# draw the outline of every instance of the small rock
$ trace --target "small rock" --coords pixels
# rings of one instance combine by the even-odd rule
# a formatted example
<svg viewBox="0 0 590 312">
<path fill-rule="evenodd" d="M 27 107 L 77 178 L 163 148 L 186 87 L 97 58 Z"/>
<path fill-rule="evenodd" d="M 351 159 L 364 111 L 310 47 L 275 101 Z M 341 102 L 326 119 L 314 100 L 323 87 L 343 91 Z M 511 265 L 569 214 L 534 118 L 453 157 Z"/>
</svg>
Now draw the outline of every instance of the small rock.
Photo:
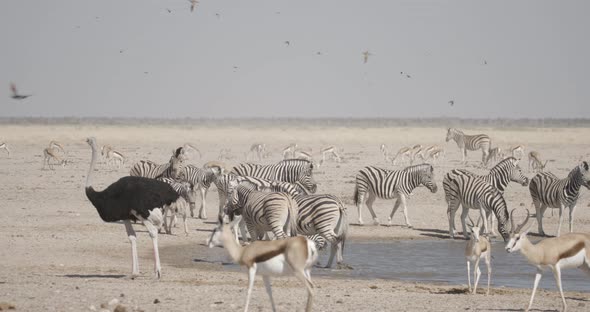
<svg viewBox="0 0 590 312">
<path fill-rule="evenodd" d="M 127 312 L 127 310 L 125 306 L 118 304 L 120 305 L 117 305 L 113 311 L 114 312 Z"/>
<path fill-rule="evenodd" d="M 96 307 L 94 305 L 90 305 L 92 306 L 89 306 L 89 310 L 94 311 L 96 311 Z"/>
<path fill-rule="evenodd" d="M 370 289 L 376 289 L 379 287 L 372 285 L 374 286 L 370 286 Z"/>
<path fill-rule="evenodd" d="M 101 309 L 106 309 L 107 308 L 107 304 L 106 303 L 102 303 L 100 306 Z"/>
<path fill-rule="evenodd" d="M 125 297 L 125 295 L 126 294 L 122 293 L 120 295 L 121 298 Z"/>
<path fill-rule="evenodd" d="M 10 310 L 14 310 L 16 309 L 15 305 L 5 302 L 0 302 L 0 311 Z"/>
<path fill-rule="evenodd" d="M 341 300 L 337 300 L 336 303 L 338 303 L 342 304 L 344 302 Z"/>
<path fill-rule="evenodd" d="M 526 204 L 521 202 L 520 205 L 522 207 L 526 206 L 524 205 Z"/>
<path fill-rule="evenodd" d="M 155 304 L 161 303 L 160 302 L 160 300 L 156 298 L 153 302 Z"/>
<path fill-rule="evenodd" d="M 114 306 L 119 304 L 119 300 L 115 298 L 113 299 L 110 301 L 109 301 L 108 305 L 110 306 Z"/>
<path fill-rule="evenodd" d="M 79 287 L 77 286 L 74 288 L 77 290 L 79 290 Z"/>
<path fill-rule="evenodd" d="M 217 305 L 219 304 L 223 304 L 223 301 L 217 301 L 213 303 Z"/>
</svg>

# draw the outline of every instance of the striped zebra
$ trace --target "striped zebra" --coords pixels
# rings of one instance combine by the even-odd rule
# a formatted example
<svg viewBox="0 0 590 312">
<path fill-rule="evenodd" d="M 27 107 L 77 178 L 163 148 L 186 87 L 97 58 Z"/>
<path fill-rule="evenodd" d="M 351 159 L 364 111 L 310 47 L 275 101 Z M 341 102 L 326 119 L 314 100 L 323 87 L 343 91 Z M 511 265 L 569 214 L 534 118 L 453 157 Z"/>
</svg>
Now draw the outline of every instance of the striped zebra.
<svg viewBox="0 0 590 312">
<path fill-rule="evenodd" d="M 567 178 L 561 179 L 549 172 L 542 172 L 533 177 L 529 185 L 529 189 L 536 211 L 536 215 L 538 223 L 538 231 L 540 235 L 545 235 L 542 224 L 543 214 L 547 208 L 559 208 L 559 223 L 557 232 L 557 236 L 560 236 L 560 231 L 563 218 L 563 211 L 566 207 L 569 208 L 569 231 L 573 232 L 573 218 L 580 191 L 582 185 L 590 190 L 590 175 L 588 162 L 584 161 L 577 166 L 569 173 Z"/>
<path fill-rule="evenodd" d="M 487 175 L 478 175 L 463 169 L 456 169 L 455 171 L 465 174 L 469 174 L 482 179 L 493 186 L 501 193 L 503 193 L 508 185 L 511 181 L 526 186 L 528 185 L 529 179 L 524 175 L 522 170 L 518 164 L 519 160 L 513 157 L 508 157 L 499 162 L 497 165 L 493 167 Z M 491 235 L 496 235 L 493 222 L 494 218 L 492 215 L 489 216 L 490 222 Z M 451 228 L 455 228 L 454 221 L 454 217 L 448 221 L 453 224 Z M 463 210 L 467 210 L 474 207 L 469 207 L 463 206 Z M 449 196 L 453 196 L 454 193 L 450 193 Z M 468 211 L 463 214 L 467 215 Z M 460 207 L 452 207 L 457 209 Z"/>
<path fill-rule="evenodd" d="M 168 163 L 159 165 L 151 161 L 147 160 L 142 160 L 138 162 L 133 165 L 130 171 L 130 176 L 137 176 L 151 178 L 166 177 L 170 177 L 174 179 L 178 179 L 183 171 L 184 163 L 183 149 L 184 148 L 180 147 L 174 151 Z"/>
<path fill-rule="evenodd" d="M 461 152 L 462 158 L 461 162 L 466 163 L 467 151 L 475 151 L 481 148 L 482 152 L 482 165 L 487 165 L 488 157 L 491 146 L 491 140 L 489 136 L 485 134 L 469 135 L 464 134 L 462 131 L 454 128 L 447 128 L 446 142 L 449 142 L 451 139 L 455 141 L 457 145 Z"/>
<path fill-rule="evenodd" d="M 256 185 L 246 181 L 239 183 L 236 181 L 230 181 L 230 193 L 226 209 L 242 216 L 252 240 L 260 240 L 266 232 L 271 231 L 277 239 L 282 239 L 288 236 L 295 236 L 297 233 L 297 214 L 298 208 L 296 203 L 289 194 L 281 192 L 266 192 L 258 191 Z"/>
<path fill-rule="evenodd" d="M 356 176 L 356 184 L 354 194 L 354 198 L 358 213 L 358 220 L 359 224 L 363 224 L 361 211 L 361 207 L 365 200 L 365 195 L 369 195 L 366 199 L 366 205 L 374 220 L 374 224 L 378 225 L 379 221 L 372 207 L 376 198 L 387 199 L 398 198 L 388 219 L 390 225 L 394 214 L 401 204 L 403 208 L 406 226 L 411 227 L 407 213 L 407 208 L 406 199 L 417 186 L 423 185 L 429 189 L 432 193 L 436 193 L 437 187 L 434 178 L 434 173 L 432 165 L 428 164 L 421 164 L 408 167 L 402 170 L 388 170 L 370 166 L 363 168 Z"/>
<path fill-rule="evenodd" d="M 464 237 L 468 238 L 465 222 L 470 208 L 479 210 L 483 220 L 487 220 L 487 213 L 493 213 L 498 220 L 498 229 L 505 242 L 509 237 L 508 227 L 509 217 L 506 203 L 501 192 L 483 179 L 471 173 L 466 173 L 459 170 L 452 170 L 443 177 L 443 187 L 445 194 L 445 198 L 448 205 L 447 213 L 449 222 L 449 232 L 452 239 L 456 233 L 454 223 L 455 214 L 461 204 L 465 208 L 462 210 L 461 219 Z M 490 233 L 487 226 L 488 222 L 484 222 L 484 228 L 486 233 Z"/>
<path fill-rule="evenodd" d="M 176 218 L 179 214 L 182 216 L 185 235 L 189 236 L 188 235 L 186 204 L 188 201 L 191 212 L 191 217 L 193 214 L 193 209 L 196 198 L 195 194 L 190 184 L 185 182 L 179 182 L 171 178 L 161 177 L 156 180 L 163 181 L 171 186 L 181 197 L 185 199 L 185 205 L 177 205 L 174 207 L 175 211 L 170 211 L 171 206 L 166 206 L 163 213 L 164 227 L 168 235 L 169 234 L 172 234 L 171 228 L 176 224 Z M 167 217 L 169 211 L 171 213 L 170 222 L 167 222 Z"/>
<path fill-rule="evenodd" d="M 198 214 L 198 218 L 203 219 L 207 219 L 206 206 L 206 198 L 208 190 L 212 183 L 214 183 L 218 174 L 219 174 L 218 170 L 213 168 L 205 169 L 197 167 L 193 165 L 188 165 L 184 167 L 182 178 L 184 180 L 191 184 L 194 191 L 196 191 L 197 187 L 201 195 L 201 206 Z M 191 205 L 191 217 L 194 217 L 193 210 L 195 209 L 194 202 Z"/>
<path fill-rule="evenodd" d="M 342 255 L 348 229 L 348 217 L 347 210 L 342 202 L 337 196 L 326 194 L 308 194 L 305 188 L 298 184 L 276 181 L 270 181 L 258 178 L 248 177 L 239 177 L 238 180 L 242 179 L 256 185 L 259 190 L 266 190 L 276 192 L 285 192 L 292 196 L 299 208 L 297 222 L 297 234 L 310 236 L 319 235 L 332 245 L 329 259 L 326 268 L 331 267 L 335 256 L 337 257 L 337 266 L 343 265 L 343 257 Z"/>
<path fill-rule="evenodd" d="M 278 162 L 280 163 L 269 165 L 263 165 L 244 163 L 234 167 L 232 171 L 236 174 L 242 176 L 247 176 L 256 177 L 268 180 L 273 180 L 294 183 L 298 182 L 306 188 L 310 193 L 315 193 L 317 189 L 317 185 L 313 179 L 312 170 L 313 172 L 313 163 L 306 160 L 301 160 L 291 159 Z"/>
</svg>

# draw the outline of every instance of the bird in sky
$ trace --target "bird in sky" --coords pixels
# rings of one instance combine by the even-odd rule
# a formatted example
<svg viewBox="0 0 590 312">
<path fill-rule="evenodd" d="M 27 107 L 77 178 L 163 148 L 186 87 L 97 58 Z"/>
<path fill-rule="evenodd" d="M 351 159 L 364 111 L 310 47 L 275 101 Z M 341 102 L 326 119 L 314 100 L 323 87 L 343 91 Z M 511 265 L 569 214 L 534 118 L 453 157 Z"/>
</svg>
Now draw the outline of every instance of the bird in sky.
<svg viewBox="0 0 590 312">
<path fill-rule="evenodd" d="M 411 75 L 407 74 L 406 73 L 406 78 L 409 78 L 407 79 L 412 78 Z"/>
<path fill-rule="evenodd" d="M 168 8 L 165 9 L 169 12 L 167 13 L 172 13 L 172 11 Z"/>
<path fill-rule="evenodd" d="M 450 106 L 454 106 L 454 100 L 450 100 L 449 102 L 448 100 L 448 104 L 450 104 Z"/>
<path fill-rule="evenodd" d="M 323 54 L 319 51 L 315 54 L 319 55 Z"/>
<path fill-rule="evenodd" d="M 485 61 L 484 59 L 484 65 L 487 65 L 488 64 L 486 59 Z"/>
<path fill-rule="evenodd" d="M 219 13 L 215 13 L 216 16 L 219 20 L 220 18 L 220 14 Z"/>
<path fill-rule="evenodd" d="M 198 0 L 188 0 L 189 2 L 190 3 L 191 3 L 190 11 L 193 12 L 198 3 Z"/>
<path fill-rule="evenodd" d="M 368 51 L 365 51 L 362 53 L 364 58 L 364 63 L 365 65 L 368 61 L 369 56 L 373 55 L 367 50 Z"/>
<path fill-rule="evenodd" d="M 12 94 L 11 98 L 18 100 L 26 99 L 27 98 L 33 95 L 28 94 L 30 95 L 25 95 L 19 94 L 16 87 L 14 83 L 11 83 L 10 87 Z"/>
<path fill-rule="evenodd" d="M 285 46 L 288 46 L 290 45 L 290 41 L 285 41 L 283 42 L 287 45 Z"/>
</svg>

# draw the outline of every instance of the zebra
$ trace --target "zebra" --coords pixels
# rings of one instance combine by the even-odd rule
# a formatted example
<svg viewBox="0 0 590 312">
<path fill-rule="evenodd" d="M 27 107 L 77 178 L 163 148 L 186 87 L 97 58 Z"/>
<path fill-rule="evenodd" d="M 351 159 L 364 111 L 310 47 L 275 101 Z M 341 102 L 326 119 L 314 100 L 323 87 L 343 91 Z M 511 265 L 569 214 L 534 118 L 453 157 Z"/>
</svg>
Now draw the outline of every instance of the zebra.
<svg viewBox="0 0 590 312">
<path fill-rule="evenodd" d="M 283 192 L 292 196 L 299 208 L 297 222 L 297 234 L 302 235 L 310 236 L 318 235 L 331 244 L 331 250 L 329 259 L 326 268 L 331 268 L 335 255 L 337 258 L 337 267 L 343 266 L 343 258 L 342 254 L 348 230 L 348 217 L 347 210 L 342 202 L 337 196 L 326 194 L 308 194 L 305 188 L 298 183 L 293 184 L 288 182 L 270 181 L 263 179 L 251 177 L 237 177 L 237 181 L 247 181 L 257 186 L 258 190 L 277 192 Z"/>
<path fill-rule="evenodd" d="M 300 182 L 310 193 L 315 193 L 317 189 L 317 185 L 313 178 L 312 172 L 314 167 L 312 162 L 307 160 L 293 159 L 280 161 L 279 163 L 270 165 L 260 165 L 247 163 L 243 163 L 233 168 L 232 171 L 236 174 L 242 176 L 249 176 L 261 178 L 268 180 L 273 180 L 293 183 Z"/>
<path fill-rule="evenodd" d="M 463 205 L 464 209 L 462 211 L 461 218 L 464 236 L 468 239 L 465 220 L 470 210 L 464 207 L 479 209 L 483 220 L 487 220 L 487 213 L 491 211 L 495 215 L 498 220 L 498 229 L 505 242 L 509 237 L 509 232 L 507 226 L 509 221 L 509 217 L 506 203 L 502 193 L 491 184 L 487 182 L 482 178 L 470 173 L 466 173 L 459 170 L 452 170 L 447 173 L 443 179 L 443 187 L 445 194 L 445 199 L 448 205 L 447 214 L 449 222 L 449 232 L 452 239 L 455 235 L 454 218 L 459 205 Z M 487 222 L 484 222 L 485 233 L 489 233 L 488 229 Z"/>
<path fill-rule="evenodd" d="M 449 142 L 451 139 L 455 141 L 457 145 L 461 152 L 462 158 L 461 162 L 466 163 L 467 151 L 474 151 L 480 149 L 482 150 L 482 165 L 486 166 L 491 145 L 491 140 L 489 136 L 485 134 L 469 135 L 464 134 L 462 131 L 454 128 L 447 128 L 446 142 Z"/>
<path fill-rule="evenodd" d="M 533 177 L 529 185 L 529 189 L 536 212 L 538 227 L 538 234 L 545 235 L 542 224 L 543 214 L 547 208 L 559 208 L 559 223 L 557 233 L 559 237 L 563 216 L 563 211 L 566 207 L 569 208 L 569 231 L 573 232 L 573 217 L 580 192 L 580 188 L 582 185 L 590 190 L 590 178 L 589 165 L 587 161 L 584 161 L 578 165 L 569 173 L 567 178 L 561 179 L 549 172 L 542 172 Z"/>
<path fill-rule="evenodd" d="M 413 190 L 420 185 L 424 185 L 433 193 L 437 193 L 437 187 L 434 178 L 434 173 L 432 165 L 428 164 L 421 164 L 408 167 L 402 170 L 388 170 L 379 168 L 372 166 L 368 166 L 361 170 L 356 176 L 356 182 L 354 194 L 354 198 L 358 213 L 358 223 L 363 225 L 361 210 L 361 206 L 365 201 L 365 194 L 368 194 L 366 205 L 374 220 L 374 224 L 378 225 L 379 221 L 372 207 L 376 198 L 389 199 L 398 198 L 389 217 L 389 224 L 391 225 L 394 214 L 401 204 L 403 207 L 403 213 L 405 218 L 406 226 L 412 228 L 407 213 L 407 207 L 406 200 Z"/>
<path fill-rule="evenodd" d="M 500 147 L 493 147 L 495 148 L 490 148 L 489 153 L 487 157 L 487 163 L 494 162 L 494 163 L 504 159 L 504 153 Z"/>
<path fill-rule="evenodd" d="M 503 193 L 510 182 L 515 182 L 520 184 L 523 186 L 527 186 L 530 180 L 523 174 L 522 170 L 518 164 L 519 160 L 513 157 L 508 157 L 500 162 L 490 170 L 490 172 L 486 175 L 478 175 L 463 169 L 455 169 L 456 172 L 472 175 L 480 178 L 491 185 L 501 193 Z M 491 223 L 491 234 L 495 235 L 493 220 L 493 216 L 490 215 Z M 462 213 L 462 217 L 468 215 L 468 208 L 478 209 L 472 206 L 470 207 L 463 206 L 463 210 L 467 210 L 467 212 Z M 455 229 L 454 218 L 455 210 L 452 213 L 453 218 L 449 219 L 449 223 L 452 223 L 452 228 Z M 446 188 L 444 193 L 451 197 L 458 193 L 456 192 L 450 192 L 447 194 Z M 457 209 L 460 207 L 454 205 L 452 208 Z M 455 233 L 450 233 L 451 237 L 453 237 Z M 449 200 L 456 200 L 454 197 Z M 489 221 L 485 220 L 483 221 L 487 223 Z M 466 220 L 462 220 L 463 224 Z M 454 185 L 450 185 L 451 188 Z"/>
<path fill-rule="evenodd" d="M 236 181 L 230 181 L 229 199 L 226 205 L 226 211 L 234 213 L 241 214 L 250 235 L 253 240 L 260 240 L 266 232 L 271 231 L 277 239 L 283 239 L 289 236 L 296 236 L 297 232 L 297 223 L 298 207 L 291 195 L 283 192 L 268 192 L 258 191 L 256 185 L 247 181 L 240 182 Z"/>
<path fill-rule="evenodd" d="M 147 160 L 142 160 L 138 162 L 133 165 L 130 171 L 130 176 L 137 176 L 151 178 L 166 177 L 170 177 L 174 179 L 178 179 L 183 171 L 184 163 L 183 148 L 179 146 L 173 153 L 168 163 L 159 165 L 151 161 Z"/>
<path fill-rule="evenodd" d="M 188 165 L 184 167 L 182 175 L 182 180 L 187 182 L 191 184 L 194 191 L 196 191 L 197 187 L 201 195 L 201 206 L 198 214 L 198 218 L 203 219 L 207 219 L 206 206 L 206 199 L 209 188 L 211 184 L 215 182 L 217 175 L 221 174 L 220 173 L 218 168 L 208 168 L 206 169 L 197 167 L 193 165 Z M 194 217 L 193 211 L 195 208 L 193 201 L 191 204 L 191 217 Z"/>
<path fill-rule="evenodd" d="M 189 203 L 191 218 L 193 215 L 193 211 L 195 204 L 196 197 L 192 185 L 186 182 L 180 182 L 171 178 L 161 177 L 156 180 L 159 180 L 165 182 L 171 186 L 175 191 Z M 167 223 L 167 216 L 169 211 L 171 207 L 167 205 L 163 213 L 164 225 L 167 234 L 172 234 L 171 229 L 176 223 L 176 217 L 179 213 L 183 218 L 183 222 L 185 235 L 189 236 L 188 235 L 186 204 L 182 205 L 178 205 L 173 208 L 177 209 L 174 211 L 170 211 L 171 213 L 170 223 Z"/>
</svg>

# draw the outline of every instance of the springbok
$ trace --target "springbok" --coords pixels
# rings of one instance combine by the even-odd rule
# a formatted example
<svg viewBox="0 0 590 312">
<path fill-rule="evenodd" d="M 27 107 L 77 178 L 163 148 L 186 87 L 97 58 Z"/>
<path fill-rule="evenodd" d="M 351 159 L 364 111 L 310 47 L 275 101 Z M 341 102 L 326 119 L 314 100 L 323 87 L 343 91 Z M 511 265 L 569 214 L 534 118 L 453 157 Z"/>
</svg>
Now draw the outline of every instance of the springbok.
<svg viewBox="0 0 590 312">
<path fill-rule="evenodd" d="M 472 235 L 466 246 L 465 255 L 467 262 L 467 271 L 469 292 L 476 294 L 477 287 L 481 274 L 479 267 L 479 261 L 483 258 L 487 267 L 488 281 L 486 295 L 489 295 L 492 269 L 491 268 L 491 245 L 487 236 L 481 235 L 481 230 L 484 229 L 480 226 L 481 216 L 478 220 L 477 224 L 474 224 L 472 219 L 469 217 L 470 222 L 469 229 L 471 231 Z M 472 290 L 470 272 L 470 265 L 473 261 L 474 265 L 474 285 Z"/>
<path fill-rule="evenodd" d="M 536 244 L 532 244 L 528 239 L 527 235 L 533 224 L 525 228 L 530 216 L 528 209 L 526 219 L 516 227 L 514 225 L 513 208 L 510 219 L 512 227 L 509 240 L 505 247 L 506 251 L 510 253 L 518 251 L 527 258 L 528 262 L 537 268 L 533 289 L 529 303 L 525 311 L 529 311 L 532 305 L 537 287 L 542 276 L 543 270 L 548 267 L 552 270 L 560 293 L 563 305 L 563 311 L 567 311 L 567 306 L 562 288 L 561 273 L 561 269 L 572 268 L 579 268 L 586 272 L 590 272 L 590 235 L 579 233 L 569 233 L 561 236 L 544 239 Z"/>
<path fill-rule="evenodd" d="M 306 312 L 310 312 L 312 307 L 313 290 L 314 286 L 311 280 L 310 272 L 312 267 L 316 262 L 318 257 L 318 253 L 314 242 L 303 236 L 292 237 L 284 239 L 268 241 L 255 241 L 243 248 L 235 239 L 231 231 L 232 223 L 221 225 L 215 228 L 208 240 L 208 247 L 224 246 L 234 262 L 247 267 L 248 271 L 248 284 L 247 297 L 244 311 L 247 312 L 255 279 L 256 273 L 262 275 L 266 290 L 269 296 L 273 312 L 277 310 L 272 295 L 270 275 L 284 275 L 291 273 L 297 277 L 305 285 L 308 295 L 306 307 Z"/>
</svg>

